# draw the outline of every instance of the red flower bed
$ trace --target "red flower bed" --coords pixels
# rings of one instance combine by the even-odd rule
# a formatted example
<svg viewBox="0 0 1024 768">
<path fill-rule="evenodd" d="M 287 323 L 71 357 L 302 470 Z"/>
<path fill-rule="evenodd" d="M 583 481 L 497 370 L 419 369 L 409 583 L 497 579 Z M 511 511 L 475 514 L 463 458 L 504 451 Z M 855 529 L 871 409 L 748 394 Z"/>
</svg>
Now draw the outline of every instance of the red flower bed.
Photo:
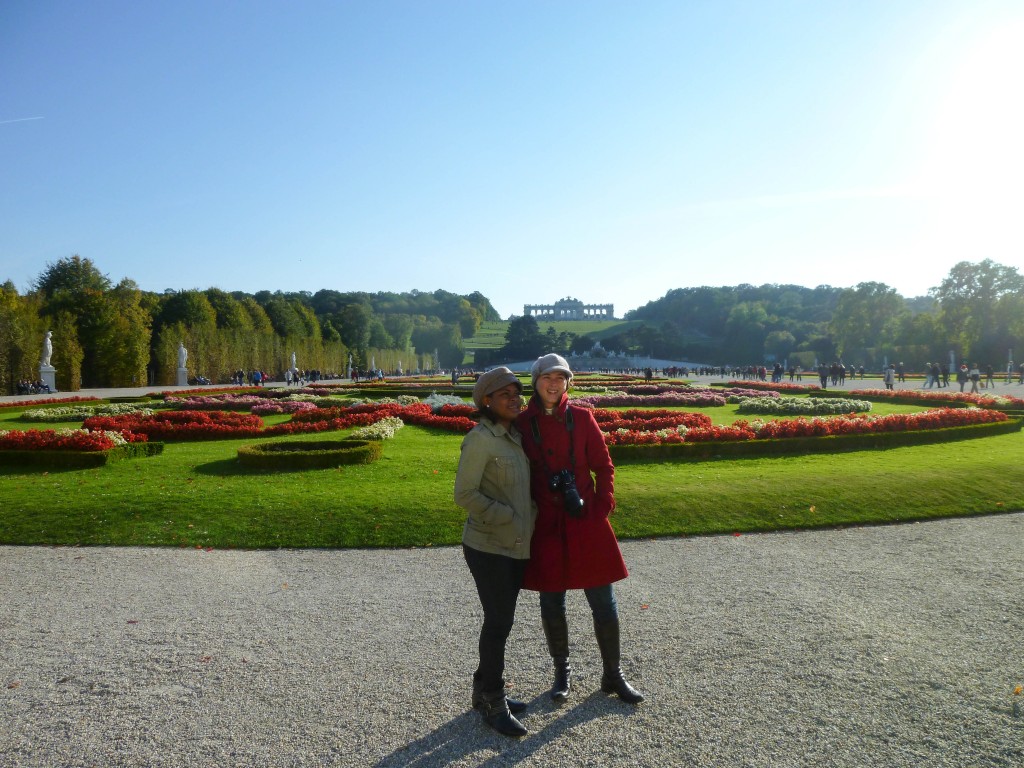
<svg viewBox="0 0 1024 768">
<path fill-rule="evenodd" d="M 477 423 L 468 417 L 476 409 L 471 406 L 444 405 L 436 415 L 425 402 L 406 406 L 394 404 L 368 404 L 347 408 L 330 408 L 296 414 L 290 423 L 307 423 L 327 421 L 334 426 L 329 429 L 342 429 L 347 427 L 374 423 L 390 416 L 399 417 L 404 423 L 443 429 L 458 432 L 467 432 Z"/>
<path fill-rule="evenodd" d="M 0 450 L 33 450 L 89 452 L 111 450 L 119 445 L 113 438 L 102 431 L 88 432 L 80 430 L 33 430 L 11 431 L 0 437 Z M 121 436 L 129 442 L 146 442 L 146 436 L 122 432 Z"/>
<path fill-rule="evenodd" d="M 438 414 L 409 413 L 400 415 L 404 423 L 408 424 L 428 427 L 463 433 L 468 432 L 478 423 L 466 416 L 446 416 Z"/>
<path fill-rule="evenodd" d="M 610 432 L 622 429 L 641 431 L 655 431 L 685 426 L 689 428 L 706 428 L 712 426 L 712 421 L 706 414 L 662 409 L 614 411 L 603 409 L 595 409 L 593 413 L 602 431 Z"/>
<path fill-rule="evenodd" d="M 635 426 L 625 427 L 629 432 L 608 431 L 605 435 L 606 444 L 615 445 L 629 445 L 806 437 L 907 431 L 948 428 L 975 424 L 1007 421 L 1009 417 L 1002 412 L 977 409 L 948 408 L 914 414 L 894 414 L 886 416 L 874 416 L 865 414 L 825 417 L 799 417 L 794 419 L 750 422 L 739 420 L 729 427 L 695 425 L 684 435 L 674 431 L 659 435 L 659 430 L 672 429 L 676 425 L 663 425 L 664 419 L 659 417 L 650 419 L 634 418 Z M 601 422 L 602 430 L 610 421 Z"/>
<path fill-rule="evenodd" d="M 112 430 L 117 431 L 128 430 L 134 433 L 147 435 L 152 440 L 211 440 L 258 436 L 265 433 L 262 420 L 255 415 L 220 411 L 168 411 L 150 415 L 128 414 L 116 416 L 93 416 L 85 419 L 83 425 L 86 429 Z"/>
<path fill-rule="evenodd" d="M 476 412 L 475 406 L 465 405 L 443 405 L 437 413 L 437 415 L 447 417 L 467 417 Z"/>
<path fill-rule="evenodd" d="M 853 390 L 847 393 L 851 396 L 865 396 L 877 399 L 887 399 L 918 400 L 925 403 L 932 402 L 962 402 L 988 409 L 1011 408 L 1020 409 L 1024 408 L 1024 399 L 1014 397 L 1007 395 L 985 395 L 963 392 L 924 391 L 913 389 L 892 390 L 880 389 L 866 389 L 862 390 Z"/>
<path fill-rule="evenodd" d="M 948 428 L 965 425 L 1006 421 L 1009 417 L 1000 412 L 976 409 L 948 408 L 914 414 L 893 414 L 885 416 L 872 416 L 865 414 L 855 414 L 825 418 L 813 418 L 801 417 L 790 420 L 766 422 L 757 432 L 758 438 L 778 438 L 907 431 Z"/>
<path fill-rule="evenodd" d="M 613 432 L 604 434 L 606 444 L 613 445 L 671 444 L 685 442 L 732 441 L 756 439 L 757 435 L 746 426 L 709 426 L 690 429 L 685 435 L 674 431 L 661 435 L 654 431 L 630 431 L 626 433 Z"/>
</svg>

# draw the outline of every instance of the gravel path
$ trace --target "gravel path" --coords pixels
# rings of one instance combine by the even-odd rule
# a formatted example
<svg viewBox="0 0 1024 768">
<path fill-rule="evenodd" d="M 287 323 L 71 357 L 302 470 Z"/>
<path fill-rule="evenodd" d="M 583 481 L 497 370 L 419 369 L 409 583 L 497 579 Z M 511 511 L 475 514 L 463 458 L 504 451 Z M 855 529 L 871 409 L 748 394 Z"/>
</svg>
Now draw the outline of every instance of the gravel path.
<svg viewBox="0 0 1024 768">
<path fill-rule="evenodd" d="M 509 676 L 517 695 L 530 701 L 527 737 L 515 742 L 488 730 L 467 706 L 480 610 L 459 548 L 264 552 L 97 548 L 0 548 L 0 765 L 7 766 L 636 766 L 1018 766 L 1024 763 L 1024 696 L 1013 693 L 1024 681 L 1021 571 L 1024 513 L 993 517 L 831 531 L 626 542 L 622 546 L 633 575 L 617 587 L 624 630 L 624 669 L 649 700 L 635 709 L 597 692 L 600 664 L 582 594 L 569 599 L 576 687 L 568 704 L 557 708 L 544 695 L 551 678 L 534 594 L 524 592 L 510 645 Z"/>
</svg>

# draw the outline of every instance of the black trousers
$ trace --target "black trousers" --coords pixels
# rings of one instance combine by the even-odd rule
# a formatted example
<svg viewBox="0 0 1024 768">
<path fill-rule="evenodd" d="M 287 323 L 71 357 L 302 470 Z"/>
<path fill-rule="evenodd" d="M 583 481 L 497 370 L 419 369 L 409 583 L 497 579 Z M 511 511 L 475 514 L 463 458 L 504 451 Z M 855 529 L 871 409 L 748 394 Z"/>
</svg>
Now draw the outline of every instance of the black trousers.
<svg viewBox="0 0 1024 768">
<path fill-rule="evenodd" d="M 482 692 L 491 692 L 504 687 L 505 650 L 507 640 L 513 625 L 518 596 L 522 583 L 527 561 L 484 552 L 463 545 L 464 556 L 475 581 L 484 614 L 484 620 L 479 639 L 479 665 L 475 677 L 479 680 Z"/>
</svg>

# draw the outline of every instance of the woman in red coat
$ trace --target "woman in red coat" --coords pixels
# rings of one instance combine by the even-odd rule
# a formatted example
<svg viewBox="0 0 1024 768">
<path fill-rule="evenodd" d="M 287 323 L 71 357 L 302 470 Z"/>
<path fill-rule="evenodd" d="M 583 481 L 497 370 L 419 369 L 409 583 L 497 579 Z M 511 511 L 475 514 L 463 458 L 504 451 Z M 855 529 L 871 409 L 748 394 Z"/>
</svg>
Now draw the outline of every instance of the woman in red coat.
<svg viewBox="0 0 1024 768">
<path fill-rule="evenodd" d="M 571 684 L 571 667 L 568 661 L 568 631 L 565 607 L 566 590 L 583 589 L 590 605 L 604 668 L 601 689 L 607 693 L 616 693 L 623 701 L 636 704 L 645 698 L 625 680 L 620 667 L 620 629 L 613 584 L 629 575 L 608 518 L 614 507 L 614 468 L 604 438 L 590 410 L 569 406 L 567 390 L 573 375 L 566 361 L 555 353 L 538 358 L 531 370 L 534 392 L 526 410 L 515 421 L 523 437 L 523 447 L 531 464 L 531 492 L 539 510 L 531 544 L 531 553 L 522 588 L 539 591 L 543 627 L 556 672 L 550 696 L 558 702 L 567 699 Z"/>
</svg>

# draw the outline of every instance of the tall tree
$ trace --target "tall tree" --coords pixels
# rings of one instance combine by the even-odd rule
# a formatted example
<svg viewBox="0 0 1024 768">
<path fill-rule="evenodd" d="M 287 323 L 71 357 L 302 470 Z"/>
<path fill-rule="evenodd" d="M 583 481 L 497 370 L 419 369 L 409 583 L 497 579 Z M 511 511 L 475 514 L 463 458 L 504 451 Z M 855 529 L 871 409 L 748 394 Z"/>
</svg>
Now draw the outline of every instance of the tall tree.
<svg viewBox="0 0 1024 768">
<path fill-rule="evenodd" d="M 998 350 L 983 349 L 981 343 L 984 338 L 1000 335 L 991 333 L 997 329 L 999 303 L 1004 297 L 1024 292 L 1024 278 L 1016 268 L 1002 265 L 987 259 L 977 264 L 964 261 L 955 265 L 945 280 L 931 292 L 940 304 L 940 321 L 950 343 L 958 346 L 962 356 L 983 359 L 998 354 Z"/>
<path fill-rule="evenodd" d="M 42 294 L 48 305 L 47 310 L 53 312 L 63 309 L 74 310 L 73 303 L 77 297 L 90 292 L 102 293 L 110 289 L 111 285 L 109 278 L 102 274 L 90 259 L 75 255 L 68 258 L 61 259 L 47 264 L 44 270 L 34 283 L 34 289 Z"/>
<path fill-rule="evenodd" d="M 26 372 L 29 366 L 27 359 L 27 345 L 32 334 L 28 322 L 31 316 L 26 313 L 27 299 L 19 295 L 13 283 L 9 280 L 0 286 L 0 392 L 7 394 L 14 394 L 18 382 L 27 376 Z"/>
<path fill-rule="evenodd" d="M 546 337 L 541 333 L 536 319 L 528 314 L 514 319 L 508 325 L 505 336 L 505 344 L 502 350 L 503 357 L 507 360 L 529 360 L 537 358 L 545 352 Z"/>
<path fill-rule="evenodd" d="M 370 330 L 370 323 L 373 313 L 368 305 L 361 303 L 353 303 L 345 306 L 338 317 L 340 321 L 336 326 L 344 344 L 348 348 L 359 353 L 365 353 L 369 346 Z M 360 360 L 360 364 L 365 365 L 369 364 L 370 360 Z"/>
<path fill-rule="evenodd" d="M 78 330 L 75 316 L 68 312 L 62 310 L 47 318 L 54 337 L 52 363 L 56 370 L 56 384 L 59 391 L 68 392 L 82 389 L 83 362 L 85 353 L 78 337 Z"/>
<path fill-rule="evenodd" d="M 885 348 L 893 342 L 889 334 L 897 326 L 896 322 L 900 315 L 906 312 L 905 302 L 895 289 L 879 282 L 864 282 L 852 289 L 846 289 L 841 292 L 829 326 L 830 333 L 838 351 L 848 361 L 855 359 L 867 361 L 880 365 L 882 359 L 868 354 L 868 350 Z"/>
<path fill-rule="evenodd" d="M 97 380 L 101 386 L 110 387 L 139 385 L 147 382 L 146 369 L 149 357 L 151 319 L 141 305 L 142 294 L 135 282 L 126 278 L 106 294 L 103 309 L 105 316 L 99 326 L 96 343 Z"/>
<path fill-rule="evenodd" d="M 103 362 L 100 347 L 102 340 L 109 335 L 109 325 L 113 317 L 105 294 L 111 289 L 110 280 L 98 270 L 91 260 L 75 256 L 49 263 L 35 283 L 35 289 L 44 299 L 42 312 L 51 318 L 62 312 L 67 312 L 74 320 L 77 341 L 82 345 L 81 381 L 89 386 L 102 386 L 106 375 L 102 368 Z M 80 374 L 67 372 L 74 379 Z"/>
</svg>

